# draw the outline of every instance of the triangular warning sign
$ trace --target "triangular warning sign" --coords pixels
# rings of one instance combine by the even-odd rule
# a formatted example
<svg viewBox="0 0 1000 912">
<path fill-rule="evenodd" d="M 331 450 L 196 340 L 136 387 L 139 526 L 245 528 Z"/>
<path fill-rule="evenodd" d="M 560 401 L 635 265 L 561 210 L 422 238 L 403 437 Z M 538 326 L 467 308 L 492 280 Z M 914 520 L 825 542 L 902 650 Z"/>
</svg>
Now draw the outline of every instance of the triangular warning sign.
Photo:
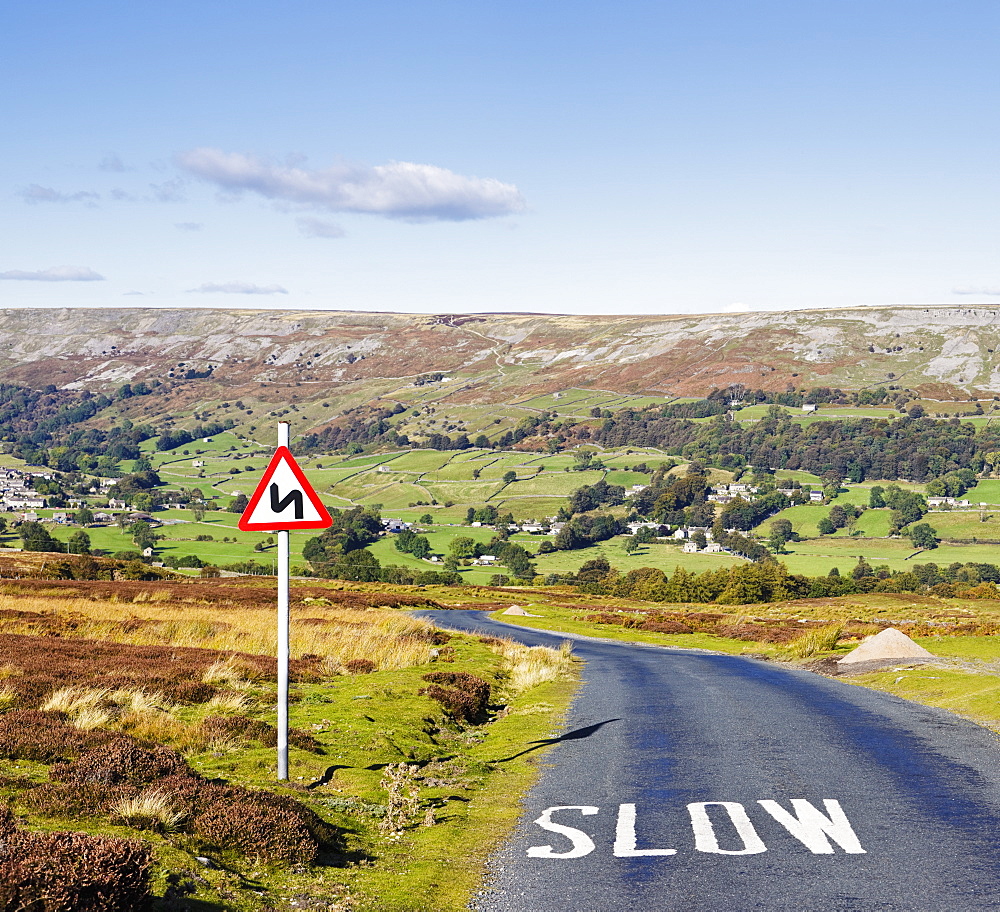
<svg viewBox="0 0 1000 912">
<path fill-rule="evenodd" d="M 332 523 L 332 518 L 298 465 L 287 447 L 282 446 L 277 449 L 238 523 L 240 529 L 246 531 L 274 531 L 328 528 Z"/>
</svg>

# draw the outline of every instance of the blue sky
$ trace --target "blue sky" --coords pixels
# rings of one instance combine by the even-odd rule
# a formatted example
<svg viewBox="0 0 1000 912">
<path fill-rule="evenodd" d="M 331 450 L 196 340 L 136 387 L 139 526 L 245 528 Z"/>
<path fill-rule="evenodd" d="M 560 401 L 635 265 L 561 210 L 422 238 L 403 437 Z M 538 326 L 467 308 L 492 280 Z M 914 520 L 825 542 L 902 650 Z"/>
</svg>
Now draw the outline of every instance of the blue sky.
<svg viewBox="0 0 1000 912">
<path fill-rule="evenodd" d="M 214 306 L 443 312 L 679 313 L 913 303 L 1000 303 L 1000 54 L 1000 5 L 994 0 L 842 0 L 565 3 L 534 2 L 186 2 L 160 4 L 63 1 L 57 4 L 5 4 L 0 16 L 5 51 L 0 56 L 0 306 Z"/>
</svg>

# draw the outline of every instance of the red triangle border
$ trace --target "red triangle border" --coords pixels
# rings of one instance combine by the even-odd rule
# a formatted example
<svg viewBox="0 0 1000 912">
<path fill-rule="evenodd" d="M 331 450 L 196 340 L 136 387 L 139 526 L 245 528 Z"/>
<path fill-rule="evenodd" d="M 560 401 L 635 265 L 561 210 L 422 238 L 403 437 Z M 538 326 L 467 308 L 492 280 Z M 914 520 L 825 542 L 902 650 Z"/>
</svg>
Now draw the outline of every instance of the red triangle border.
<svg viewBox="0 0 1000 912">
<path fill-rule="evenodd" d="M 279 446 L 276 450 L 238 523 L 238 528 L 243 531 L 277 531 L 328 528 L 332 523 L 332 517 L 286 446 Z M 286 462 L 292 471 L 304 494 L 319 514 L 319 518 L 314 520 L 294 520 L 277 523 L 251 523 L 249 520 L 268 487 L 275 472 L 282 462 Z"/>
</svg>

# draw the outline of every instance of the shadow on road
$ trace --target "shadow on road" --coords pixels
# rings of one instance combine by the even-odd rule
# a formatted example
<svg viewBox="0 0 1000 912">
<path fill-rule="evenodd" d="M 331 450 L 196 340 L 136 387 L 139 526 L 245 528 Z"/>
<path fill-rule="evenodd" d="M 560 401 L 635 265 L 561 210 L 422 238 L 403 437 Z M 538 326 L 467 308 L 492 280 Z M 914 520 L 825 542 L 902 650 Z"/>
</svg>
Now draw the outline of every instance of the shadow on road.
<svg viewBox="0 0 1000 912">
<path fill-rule="evenodd" d="M 498 763 L 507 762 L 543 747 L 569 741 L 581 740 L 589 737 L 594 734 L 604 726 L 613 722 L 620 721 L 617 717 L 570 731 L 558 737 L 528 743 L 534 746 L 528 747 L 520 752 L 511 756 L 490 761 L 492 763 Z"/>
</svg>

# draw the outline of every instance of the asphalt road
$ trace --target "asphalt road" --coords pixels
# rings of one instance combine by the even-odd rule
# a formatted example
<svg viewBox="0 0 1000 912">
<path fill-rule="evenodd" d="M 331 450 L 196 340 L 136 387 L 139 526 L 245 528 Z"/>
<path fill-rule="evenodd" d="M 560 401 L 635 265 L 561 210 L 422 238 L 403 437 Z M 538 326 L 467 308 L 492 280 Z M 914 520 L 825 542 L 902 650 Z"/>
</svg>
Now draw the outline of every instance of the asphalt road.
<svg viewBox="0 0 1000 912">
<path fill-rule="evenodd" d="M 1000 739 L 989 731 L 943 712 L 818 676 L 744 658 L 571 638 L 577 655 L 586 661 L 583 686 L 559 741 L 545 755 L 543 776 L 526 799 L 525 812 L 511 841 L 491 860 L 485 885 L 471 907 L 479 912 L 597 912 L 661 910 L 865 910 L 963 911 L 1000 909 Z M 442 626 L 511 637 L 531 645 L 554 645 L 565 638 L 494 622 L 479 612 L 425 612 Z"/>
</svg>

